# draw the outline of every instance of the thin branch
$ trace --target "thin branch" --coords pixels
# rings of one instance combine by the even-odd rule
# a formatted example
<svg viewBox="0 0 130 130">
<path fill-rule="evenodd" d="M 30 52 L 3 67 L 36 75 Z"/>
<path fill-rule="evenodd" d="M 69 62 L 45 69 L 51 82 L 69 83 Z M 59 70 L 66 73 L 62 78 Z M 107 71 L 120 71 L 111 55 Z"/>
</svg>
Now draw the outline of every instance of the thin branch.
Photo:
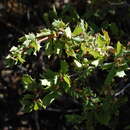
<svg viewBox="0 0 130 130">
<path fill-rule="evenodd" d="M 57 32 L 57 34 L 56 35 L 52 34 L 42 38 L 38 40 L 39 45 L 40 43 L 48 40 L 51 39 L 59 37 L 59 35 L 63 35 L 63 32 Z"/>
<path fill-rule="evenodd" d="M 130 83 L 129 83 L 124 87 L 122 88 L 124 89 L 122 89 L 118 92 L 113 95 L 116 97 L 120 95 L 123 95 L 126 89 L 130 87 Z"/>
<path fill-rule="evenodd" d="M 117 3 L 115 3 L 108 1 L 108 4 L 112 6 L 122 6 L 129 7 L 130 5 L 130 4 L 129 4 L 125 1 Z"/>
<path fill-rule="evenodd" d="M 47 111 L 54 112 L 63 113 L 70 114 L 78 112 L 80 112 L 80 110 L 78 109 L 71 109 L 65 110 L 53 108 L 48 108 L 44 110 Z"/>
</svg>

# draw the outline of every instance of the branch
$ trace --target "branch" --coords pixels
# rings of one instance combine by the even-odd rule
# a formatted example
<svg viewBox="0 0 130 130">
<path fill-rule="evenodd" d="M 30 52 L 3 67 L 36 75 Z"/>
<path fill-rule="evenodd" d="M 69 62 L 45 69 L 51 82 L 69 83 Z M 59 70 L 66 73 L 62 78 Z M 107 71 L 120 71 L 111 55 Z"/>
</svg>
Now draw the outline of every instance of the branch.
<svg viewBox="0 0 130 130">
<path fill-rule="evenodd" d="M 115 3 L 108 1 L 108 4 L 112 6 L 121 6 L 130 7 L 130 3 L 129 5 L 126 1 L 118 3 Z"/>
<path fill-rule="evenodd" d="M 56 34 L 52 34 L 45 37 L 41 38 L 37 41 L 38 43 L 39 44 L 48 40 L 55 38 L 57 38 L 61 35 L 63 35 L 63 32 L 57 32 Z M 28 50 L 29 49 L 34 47 L 31 46 L 26 47 L 28 48 L 23 48 L 22 53 L 22 54 Z"/>
<path fill-rule="evenodd" d="M 120 95 L 123 95 L 126 89 L 130 87 L 130 83 L 129 83 L 124 87 L 122 88 L 124 89 L 122 89 L 118 92 L 113 95 L 116 97 Z"/>
<path fill-rule="evenodd" d="M 58 34 L 54 35 L 55 34 L 49 35 L 38 40 L 39 45 L 40 43 L 48 40 L 51 39 L 59 37 L 61 35 L 63 35 L 63 32 L 58 32 L 56 33 Z"/>
</svg>

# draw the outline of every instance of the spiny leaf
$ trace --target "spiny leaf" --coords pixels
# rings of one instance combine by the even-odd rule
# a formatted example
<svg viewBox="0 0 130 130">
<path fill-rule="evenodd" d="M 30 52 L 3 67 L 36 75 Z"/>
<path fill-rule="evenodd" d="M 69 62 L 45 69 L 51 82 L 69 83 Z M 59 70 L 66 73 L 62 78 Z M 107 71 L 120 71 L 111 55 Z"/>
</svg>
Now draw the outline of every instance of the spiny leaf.
<svg viewBox="0 0 130 130">
<path fill-rule="evenodd" d="M 105 41 L 102 35 L 100 34 L 99 34 L 96 39 L 96 43 L 97 43 L 99 48 L 103 48 L 104 47 L 106 42 Z"/>
<path fill-rule="evenodd" d="M 33 33 L 29 33 L 31 34 L 25 35 L 25 36 L 27 40 L 29 40 L 33 41 L 37 38 L 36 37 Z"/>
<path fill-rule="evenodd" d="M 75 36 L 80 35 L 83 31 L 82 27 L 79 25 L 77 25 L 74 30 L 73 32 L 73 36 Z"/>
<path fill-rule="evenodd" d="M 65 23 L 61 20 L 55 20 L 52 24 L 53 27 L 57 29 L 63 28 L 66 27 Z"/>
</svg>

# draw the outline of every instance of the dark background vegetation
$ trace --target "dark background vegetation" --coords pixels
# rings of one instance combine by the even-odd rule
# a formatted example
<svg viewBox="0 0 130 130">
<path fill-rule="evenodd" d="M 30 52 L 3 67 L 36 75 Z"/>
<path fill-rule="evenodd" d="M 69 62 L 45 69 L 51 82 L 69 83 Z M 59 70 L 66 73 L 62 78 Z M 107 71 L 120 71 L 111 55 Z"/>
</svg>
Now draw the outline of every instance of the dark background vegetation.
<svg viewBox="0 0 130 130">
<path fill-rule="evenodd" d="M 53 19 L 62 18 L 64 22 L 75 23 L 80 17 L 86 20 L 91 27 L 94 33 L 100 32 L 102 28 L 107 30 L 109 33 L 113 42 L 114 43 L 119 40 L 125 45 L 130 41 L 130 6 L 129 1 L 125 2 L 121 0 L 110 1 L 104 0 L 43 0 L 0 0 L 0 129 L 3 130 L 53 130 L 71 130 L 73 124 L 67 124 L 64 118 L 64 114 L 72 111 L 80 111 L 80 106 L 72 101 L 66 97 L 64 97 L 60 100 L 54 103 L 50 108 L 50 109 L 38 111 L 39 112 L 23 113 L 22 111 L 22 107 L 19 101 L 22 96 L 22 88 L 20 82 L 21 77 L 21 73 L 26 71 L 34 73 L 39 71 L 37 69 L 31 70 L 38 67 L 41 63 L 38 59 L 34 59 L 34 62 L 30 61 L 30 64 L 21 72 L 18 67 L 11 70 L 4 67 L 3 61 L 9 50 L 11 46 L 19 44 L 17 42 L 18 38 L 23 35 L 30 32 L 36 32 L 45 26 L 49 27 Z M 120 115 L 117 126 L 117 130 L 121 129 L 122 130 L 130 124 L 130 101 L 129 101 L 120 108 Z M 97 129 L 105 130 L 109 129 L 104 126 L 100 126 Z M 55 7 L 58 14 L 58 18 L 55 12 Z M 127 82 L 129 82 L 129 72 Z M 128 97 L 130 96 L 128 91 L 127 93 Z M 123 79 L 123 84 L 125 81 Z M 73 23 L 71 26 L 73 27 Z"/>
</svg>

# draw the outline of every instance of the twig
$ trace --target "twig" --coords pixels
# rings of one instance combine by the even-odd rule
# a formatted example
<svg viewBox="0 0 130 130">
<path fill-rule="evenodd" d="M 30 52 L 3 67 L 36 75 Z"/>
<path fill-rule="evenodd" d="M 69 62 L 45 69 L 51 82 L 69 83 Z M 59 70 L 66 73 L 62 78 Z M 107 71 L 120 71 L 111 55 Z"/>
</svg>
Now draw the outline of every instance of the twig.
<svg viewBox="0 0 130 130">
<path fill-rule="evenodd" d="M 59 35 L 63 35 L 63 32 L 57 32 L 57 34 L 56 35 L 52 34 L 42 38 L 38 40 L 39 45 L 40 43 L 46 41 L 50 39 L 59 37 Z"/>
<path fill-rule="evenodd" d="M 126 1 L 118 3 L 115 3 L 108 1 L 108 4 L 112 6 L 124 6 L 129 7 L 130 5 L 130 3 L 129 5 Z"/>
<path fill-rule="evenodd" d="M 113 95 L 116 97 L 120 95 L 123 95 L 125 91 L 129 86 L 130 88 L 130 83 L 128 83 L 125 87 L 118 92 Z"/>
<path fill-rule="evenodd" d="M 65 110 L 52 108 L 48 108 L 46 109 L 45 110 L 45 111 L 49 111 L 53 112 L 64 113 L 68 114 L 75 113 L 81 111 L 78 109 L 71 109 Z"/>
</svg>

